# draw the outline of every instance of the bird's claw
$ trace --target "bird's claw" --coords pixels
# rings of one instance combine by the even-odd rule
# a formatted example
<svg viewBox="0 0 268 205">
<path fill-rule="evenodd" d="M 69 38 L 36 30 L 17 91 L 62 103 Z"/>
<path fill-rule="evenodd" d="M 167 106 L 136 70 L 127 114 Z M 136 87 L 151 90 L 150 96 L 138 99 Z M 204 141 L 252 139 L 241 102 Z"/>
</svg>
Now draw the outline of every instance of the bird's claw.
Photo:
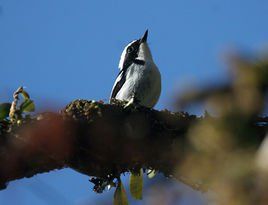
<svg viewBox="0 0 268 205">
<path fill-rule="evenodd" d="M 139 104 L 131 102 L 128 102 L 124 107 L 125 110 L 130 110 L 128 111 L 135 110 L 136 110 L 140 108 L 141 106 Z"/>
<path fill-rule="evenodd" d="M 125 104 L 127 105 L 124 105 L 124 109 L 126 109 L 130 108 L 134 106 L 134 103 L 131 101 L 130 101 Z"/>
</svg>

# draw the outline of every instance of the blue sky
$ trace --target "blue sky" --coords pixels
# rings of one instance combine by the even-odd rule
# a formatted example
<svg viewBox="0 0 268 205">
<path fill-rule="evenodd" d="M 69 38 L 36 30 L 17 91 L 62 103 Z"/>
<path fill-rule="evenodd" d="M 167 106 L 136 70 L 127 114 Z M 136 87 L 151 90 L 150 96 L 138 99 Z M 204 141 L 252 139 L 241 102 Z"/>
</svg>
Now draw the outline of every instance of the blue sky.
<svg viewBox="0 0 268 205">
<path fill-rule="evenodd" d="M 165 108 L 172 109 L 172 95 L 195 85 L 206 84 L 210 81 L 216 82 L 225 78 L 226 72 L 223 55 L 234 49 L 253 52 L 259 52 L 267 49 L 268 41 L 268 2 L 264 0 L 205 0 L 201 1 L 193 0 L 168 0 L 164 1 L 156 0 L 138 0 L 134 1 L 124 0 L 56 0 L 23 0 L 0 0 L 0 71 L 1 75 L 0 88 L 0 102 L 10 100 L 13 92 L 19 85 L 24 85 L 35 101 L 38 111 L 61 108 L 72 100 L 78 98 L 102 100 L 108 100 L 113 83 L 118 72 L 117 68 L 120 55 L 124 47 L 128 42 L 141 36 L 145 30 L 149 29 L 149 43 L 155 60 L 162 74 L 162 93 L 156 108 L 161 109 Z M 19 199 L 20 204 L 60 204 L 64 202 L 72 204 L 81 204 L 90 197 L 99 198 L 103 196 L 92 193 L 92 187 L 87 180 L 87 177 L 68 169 L 60 171 L 55 171 L 29 179 L 12 182 L 6 190 L 0 192 L 0 204 L 12 205 Z M 58 191 L 57 197 L 51 192 L 47 194 L 52 200 L 48 202 L 40 197 L 40 193 L 49 189 Z"/>
</svg>

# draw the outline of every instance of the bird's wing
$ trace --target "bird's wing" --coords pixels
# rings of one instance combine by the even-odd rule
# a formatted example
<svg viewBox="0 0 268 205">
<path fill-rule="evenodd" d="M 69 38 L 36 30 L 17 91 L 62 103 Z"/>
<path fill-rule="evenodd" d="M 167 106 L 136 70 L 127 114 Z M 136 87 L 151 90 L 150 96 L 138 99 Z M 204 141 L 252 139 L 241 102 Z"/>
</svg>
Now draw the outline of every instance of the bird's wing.
<svg viewBox="0 0 268 205">
<path fill-rule="evenodd" d="M 119 73 L 114 84 L 111 95 L 110 100 L 115 98 L 117 94 L 124 84 L 126 80 L 126 70 L 128 69 L 122 69 Z"/>
</svg>

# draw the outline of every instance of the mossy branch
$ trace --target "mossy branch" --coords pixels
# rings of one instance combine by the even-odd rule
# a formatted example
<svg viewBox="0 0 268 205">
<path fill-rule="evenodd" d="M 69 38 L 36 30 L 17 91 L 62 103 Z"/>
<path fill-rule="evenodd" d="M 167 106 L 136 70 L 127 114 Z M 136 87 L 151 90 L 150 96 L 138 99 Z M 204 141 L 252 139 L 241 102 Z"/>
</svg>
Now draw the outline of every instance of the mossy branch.
<svg viewBox="0 0 268 205">
<path fill-rule="evenodd" d="M 7 131 L 1 134 L 0 139 L 0 181 L 2 186 L 11 180 L 28 177 L 55 169 L 59 169 L 65 167 L 69 167 L 86 174 L 90 176 L 101 177 L 105 177 L 109 175 L 117 176 L 122 173 L 136 168 L 134 167 L 153 168 L 159 170 L 167 174 L 171 174 L 173 169 L 183 155 L 184 151 L 188 146 L 184 136 L 189 126 L 198 119 L 194 116 L 184 113 L 171 113 L 167 111 L 159 111 L 142 108 L 125 109 L 119 104 L 112 105 L 89 101 L 81 100 L 77 100 L 68 105 L 60 114 L 46 113 L 40 114 L 33 118 L 24 121 L 19 125 L 14 125 Z M 175 139 L 178 143 L 173 143 Z"/>
<path fill-rule="evenodd" d="M 148 168 L 158 170 L 168 176 L 174 175 L 174 171 L 180 163 L 188 154 L 190 150 L 194 150 L 187 136 L 188 129 L 194 125 L 206 119 L 197 117 L 183 112 L 177 113 L 173 113 L 166 110 L 160 111 L 150 109 L 142 107 L 124 109 L 120 103 L 111 104 L 82 100 L 77 100 L 69 104 L 60 114 L 50 113 L 44 113 L 23 122 L 19 125 L 14 125 L 7 131 L 1 134 L 0 139 L 0 182 L 3 188 L 10 181 L 26 177 L 30 177 L 38 173 L 43 173 L 55 169 L 60 169 L 64 167 L 69 167 L 85 174 L 104 179 L 112 179 L 117 177 L 122 173 L 135 170 L 142 168 Z M 254 130 L 251 137 L 258 139 L 253 142 L 259 144 L 263 138 L 266 128 L 265 126 L 256 126 L 256 122 L 252 123 Z M 195 188 L 201 189 L 202 188 L 180 176 L 174 176 Z M 257 121 L 262 121 L 262 118 L 258 118 Z"/>
</svg>

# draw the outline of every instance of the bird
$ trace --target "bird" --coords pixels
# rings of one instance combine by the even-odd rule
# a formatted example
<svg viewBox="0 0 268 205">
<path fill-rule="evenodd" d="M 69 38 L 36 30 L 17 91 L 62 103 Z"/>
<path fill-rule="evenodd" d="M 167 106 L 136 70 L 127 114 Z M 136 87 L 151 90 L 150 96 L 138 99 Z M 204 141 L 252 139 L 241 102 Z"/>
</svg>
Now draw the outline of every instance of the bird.
<svg viewBox="0 0 268 205">
<path fill-rule="evenodd" d="M 127 45 L 124 49 L 121 55 L 119 63 L 119 73 L 114 83 L 110 97 L 110 104 L 114 99 L 127 102 L 125 108 L 133 104 L 137 106 L 143 106 L 149 108 L 153 108 L 156 104 L 160 96 L 161 90 L 161 76 L 160 72 L 153 59 L 149 46 L 147 42 L 148 32 L 148 28 L 140 39 L 134 40 Z"/>
</svg>

